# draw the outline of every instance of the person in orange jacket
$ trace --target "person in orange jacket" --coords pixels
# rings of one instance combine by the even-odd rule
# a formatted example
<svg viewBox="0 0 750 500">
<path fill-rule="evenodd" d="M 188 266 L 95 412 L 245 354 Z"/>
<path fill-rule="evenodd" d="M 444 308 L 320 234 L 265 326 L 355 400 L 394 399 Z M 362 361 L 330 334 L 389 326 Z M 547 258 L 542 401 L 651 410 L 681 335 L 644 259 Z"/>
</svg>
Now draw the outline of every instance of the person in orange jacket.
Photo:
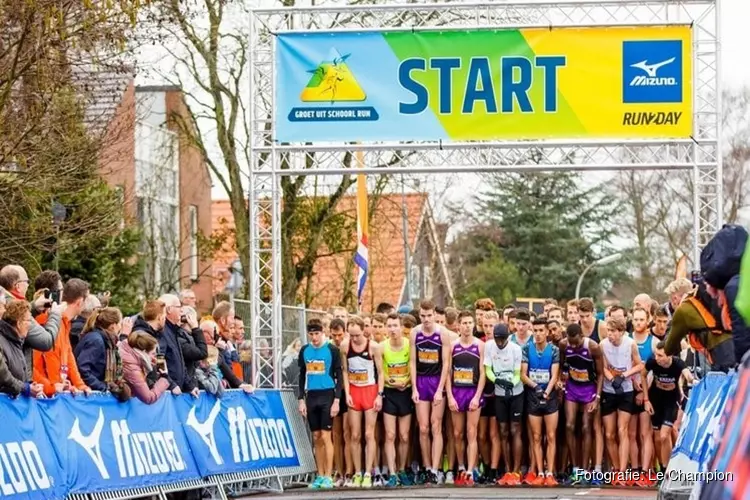
<svg viewBox="0 0 750 500">
<path fill-rule="evenodd" d="M 56 394 L 69 392 L 74 395 L 82 391 L 87 395 L 91 393 L 91 389 L 84 383 L 78 370 L 70 341 L 71 320 L 79 315 L 89 291 L 89 286 L 85 281 L 73 278 L 67 281 L 63 288 L 62 298 L 64 308 L 59 333 L 52 350 L 47 352 L 33 351 L 33 381 L 43 385 L 45 395 L 50 397 Z M 47 321 L 46 313 L 36 318 L 41 325 Z"/>
</svg>

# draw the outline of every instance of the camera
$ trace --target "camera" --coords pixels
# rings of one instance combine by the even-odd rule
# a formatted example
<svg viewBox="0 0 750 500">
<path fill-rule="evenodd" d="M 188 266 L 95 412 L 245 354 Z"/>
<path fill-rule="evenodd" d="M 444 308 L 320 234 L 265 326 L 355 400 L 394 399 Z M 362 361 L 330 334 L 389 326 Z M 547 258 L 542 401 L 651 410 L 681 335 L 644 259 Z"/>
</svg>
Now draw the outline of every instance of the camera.
<svg viewBox="0 0 750 500">
<path fill-rule="evenodd" d="M 184 313 L 182 316 L 181 314 L 180 320 L 181 324 L 185 324 L 189 321 L 187 321 L 187 317 Z"/>
<path fill-rule="evenodd" d="M 46 308 L 51 308 L 52 303 L 59 304 L 61 299 L 61 290 L 57 290 L 51 291 L 47 289 L 44 292 L 44 297 L 51 301 L 43 306 Z"/>
</svg>

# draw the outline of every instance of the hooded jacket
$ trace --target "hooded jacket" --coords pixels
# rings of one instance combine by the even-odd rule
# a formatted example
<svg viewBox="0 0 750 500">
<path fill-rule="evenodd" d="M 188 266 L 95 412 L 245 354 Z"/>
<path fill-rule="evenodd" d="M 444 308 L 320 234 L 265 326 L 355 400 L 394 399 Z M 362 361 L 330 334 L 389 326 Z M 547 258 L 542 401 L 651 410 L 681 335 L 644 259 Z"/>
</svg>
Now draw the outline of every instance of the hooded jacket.
<svg viewBox="0 0 750 500">
<path fill-rule="evenodd" d="M 80 375 L 70 342 L 69 332 L 71 323 L 68 318 L 63 317 L 57 338 L 52 350 L 45 352 L 33 351 L 33 382 L 41 383 L 44 387 L 45 396 L 51 397 L 56 393 L 54 385 L 63 382 L 62 373 L 63 366 L 67 367 L 69 379 L 73 387 L 80 390 L 84 389 L 86 385 Z M 46 322 L 47 318 L 42 315 L 40 321 Z"/>
<path fill-rule="evenodd" d="M 11 325 L 4 321 L 0 321 L 0 393 L 4 393 L 16 396 L 23 393 L 28 394 L 31 376 L 31 372 L 27 364 L 23 351 L 23 340 L 19 338 L 15 330 Z"/>
<path fill-rule="evenodd" d="M 83 336 L 74 351 L 79 371 L 83 380 L 92 390 L 104 392 L 108 389 L 107 383 L 105 382 L 107 361 L 107 350 L 115 347 L 113 342 L 103 330 L 99 329 L 94 329 Z"/>
<path fill-rule="evenodd" d="M 700 257 L 701 273 L 705 282 L 723 292 L 731 323 L 736 363 L 740 363 L 744 355 L 750 348 L 750 329 L 736 308 L 735 303 L 739 287 L 739 279 L 742 257 L 747 246 L 748 234 L 744 227 L 737 225 L 723 225 L 721 230 L 709 241 L 702 251 Z"/>
</svg>

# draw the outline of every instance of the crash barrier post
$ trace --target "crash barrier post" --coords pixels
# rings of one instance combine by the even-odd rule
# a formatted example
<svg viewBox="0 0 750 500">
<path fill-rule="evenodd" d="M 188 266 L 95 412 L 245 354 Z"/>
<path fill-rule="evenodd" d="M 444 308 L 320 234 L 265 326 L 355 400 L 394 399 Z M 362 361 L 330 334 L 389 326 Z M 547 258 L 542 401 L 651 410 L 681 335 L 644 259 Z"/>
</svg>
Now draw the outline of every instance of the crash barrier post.
<svg viewBox="0 0 750 500">
<path fill-rule="evenodd" d="M 710 372 L 691 389 L 689 400 L 685 410 L 677 440 L 675 444 L 665 476 L 658 493 L 658 500 L 686 500 L 695 495 L 695 489 L 700 490 L 700 484 L 690 480 L 693 473 L 706 472 L 713 456 L 720 436 L 719 422 L 722 416 L 727 402 L 734 391 L 737 381 L 737 373 Z"/>
<path fill-rule="evenodd" d="M 127 498 L 158 497 L 165 500 L 168 493 L 201 489 L 203 497 L 226 500 L 227 496 L 258 490 L 282 491 L 286 480 L 306 477 L 315 469 L 311 446 L 292 391 L 260 390 L 251 395 L 240 391 L 226 391 L 221 400 L 202 392 L 199 397 L 164 395 L 150 406 L 136 399 L 120 404 L 110 394 L 94 393 L 88 397 L 63 395 L 48 399 L 12 398 L 0 394 L 0 497 L 16 499 L 123 500 Z"/>
</svg>

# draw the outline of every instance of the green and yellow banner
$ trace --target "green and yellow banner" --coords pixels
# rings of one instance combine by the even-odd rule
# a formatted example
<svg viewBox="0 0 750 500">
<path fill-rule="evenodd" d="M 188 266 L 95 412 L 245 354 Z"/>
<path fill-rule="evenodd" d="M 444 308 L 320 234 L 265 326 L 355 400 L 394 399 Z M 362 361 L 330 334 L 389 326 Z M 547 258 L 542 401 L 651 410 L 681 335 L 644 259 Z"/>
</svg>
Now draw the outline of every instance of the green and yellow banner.
<svg viewBox="0 0 750 500">
<path fill-rule="evenodd" d="M 654 27 L 540 28 L 513 30 L 476 30 L 303 33 L 278 34 L 276 44 L 276 141 L 284 142 L 331 141 L 498 140 L 563 138 L 686 138 L 692 135 L 692 35 L 690 26 L 662 26 Z"/>
</svg>

